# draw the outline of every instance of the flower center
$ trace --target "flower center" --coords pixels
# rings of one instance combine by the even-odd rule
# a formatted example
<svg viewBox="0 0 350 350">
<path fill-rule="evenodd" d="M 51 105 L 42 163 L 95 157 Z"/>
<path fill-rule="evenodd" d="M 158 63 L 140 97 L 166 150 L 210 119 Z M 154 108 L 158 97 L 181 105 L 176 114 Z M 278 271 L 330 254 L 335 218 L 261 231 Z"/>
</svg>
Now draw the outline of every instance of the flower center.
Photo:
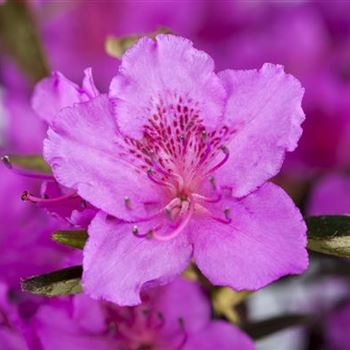
<svg viewBox="0 0 350 350">
<path fill-rule="evenodd" d="M 148 122 L 144 127 L 144 137 L 140 140 L 124 137 L 124 144 L 120 147 L 121 151 L 120 156 L 127 159 L 141 172 L 146 172 L 149 180 L 157 186 L 169 203 L 153 216 L 134 221 L 135 223 L 153 219 L 158 215 L 165 213 L 167 218 L 173 222 L 173 229 L 165 235 L 158 234 L 163 225 L 151 229 L 147 232 L 140 233 L 136 224 L 131 231 L 138 237 L 151 237 L 163 240 L 174 238 L 186 227 L 195 211 L 203 212 L 207 203 L 215 203 L 220 201 L 222 197 L 217 188 L 213 174 L 226 163 L 229 158 L 229 150 L 225 145 L 234 132 L 225 126 L 217 130 L 207 132 L 199 115 L 198 105 L 190 99 L 179 96 L 175 104 L 166 104 L 161 98 L 159 103 L 150 114 Z M 203 184 L 208 180 L 212 190 L 210 196 L 204 195 Z M 229 221 L 226 214 L 222 220 L 223 223 Z"/>
<path fill-rule="evenodd" d="M 119 343 L 121 349 L 140 350 L 145 350 L 160 349 L 157 345 L 159 341 L 158 335 L 165 325 L 165 320 L 162 314 L 154 309 L 150 308 L 145 304 L 140 306 L 127 308 L 114 308 L 109 310 L 110 314 L 110 320 L 109 322 L 111 331 L 115 332 L 115 336 Z M 179 319 L 179 325 L 177 329 L 174 329 L 174 337 L 176 345 L 176 349 L 182 349 L 187 339 L 187 334 L 182 319 Z"/>
</svg>

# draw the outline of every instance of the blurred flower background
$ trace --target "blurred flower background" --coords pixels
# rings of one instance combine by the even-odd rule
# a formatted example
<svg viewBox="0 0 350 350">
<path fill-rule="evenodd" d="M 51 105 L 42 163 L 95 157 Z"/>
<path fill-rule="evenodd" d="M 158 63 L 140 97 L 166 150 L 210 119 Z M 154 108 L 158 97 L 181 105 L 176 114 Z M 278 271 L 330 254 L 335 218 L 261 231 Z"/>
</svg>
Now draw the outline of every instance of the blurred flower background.
<svg viewBox="0 0 350 350">
<path fill-rule="evenodd" d="M 31 0 L 26 1 L 6 0 L 0 7 L 0 154 L 30 155 L 42 153 L 42 142 L 46 134 L 47 124 L 33 109 L 31 98 L 34 84 L 52 71 L 58 71 L 79 85 L 82 80 L 84 70 L 91 66 L 96 86 L 102 91 L 107 91 L 109 82 L 118 69 L 120 61 L 116 56 L 115 45 L 122 45 L 121 37 L 148 34 L 162 29 L 189 38 L 197 48 L 205 50 L 215 59 L 217 71 L 228 68 L 243 69 L 259 68 L 266 62 L 284 65 L 286 71 L 300 80 L 305 88 L 303 106 L 306 116 L 303 135 L 295 152 L 287 155 L 281 174 L 275 179 L 293 198 L 305 215 L 346 214 L 350 209 L 350 1 L 293 1 L 279 2 L 257 1 L 57 1 Z M 60 302 L 33 296 L 20 291 L 20 278 L 26 277 L 77 264 L 81 259 L 80 254 L 54 243 L 49 237 L 52 232 L 70 227 L 72 223 L 51 211 L 51 216 L 37 206 L 21 201 L 23 191 L 39 194 L 46 191 L 38 179 L 18 173 L 18 169 L 1 166 L 0 171 L 0 348 L 5 350 L 38 349 L 62 349 L 53 344 L 46 346 L 48 329 L 53 327 L 47 321 L 48 316 L 55 318 L 53 310 L 60 308 Z M 257 292 L 250 294 L 233 311 L 233 303 L 217 311 L 221 318 L 248 325 L 245 329 L 257 342 L 257 349 L 280 350 L 350 350 L 350 263 L 340 258 L 311 253 L 309 270 L 302 276 L 285 278 Z M 54 330 L 54 338 L 66 332 L 61 318 Z M 62 299 L 61 313 L 71 308 L 67 297 Z M 91 348 L 111 349 L 108 344 L 100 345 Z M 83 341 L 73 349 L 83 348 Z M 67 324 L 73 322 L 73 315 Z M 92 315 L 82 315 L 88 319 Z"/>
</svg>

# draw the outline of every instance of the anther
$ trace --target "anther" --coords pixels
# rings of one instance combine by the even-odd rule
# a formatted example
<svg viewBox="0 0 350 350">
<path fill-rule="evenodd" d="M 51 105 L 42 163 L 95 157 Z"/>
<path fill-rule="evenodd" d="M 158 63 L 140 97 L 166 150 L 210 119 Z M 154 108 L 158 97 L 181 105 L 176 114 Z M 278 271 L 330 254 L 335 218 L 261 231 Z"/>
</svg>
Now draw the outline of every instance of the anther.
<svg viewBox="0 0 350 350">
<path fill-rule="evenodd" d="M 211 218 L 221 223 L 226 224 L 230 224 L 232 222 L 231 215 L 231 210 L 229 208 L 225 208 L 224 211 L 224 219 L 219 217 L 217 217 L 213 215 L 211 215 Z"/>
<path fill-rule="evenodd" d="M 216 181 L 214 176 L 209 176 L 209 177 L 208 179 L 214 191 L 216 190 Z"/>
<path fill-rule="evenodd" d="M 166 208 L 165 211 L 166 214 L 169 219 L 171 219 L 172 218 L 171 213 L 172 215 L 172 210 L 170 208 Z"/>
<path fill-rule="evenodd" d="M 62 201 L 72 199 L 78 197 L 77 192 L 75 191 L 68 193 L 58 197 L 50 198 L 43 198 L 34 196 L 28 191 L 24 191 L 22 195 L 21 194 L 21 199 L 25 201 L 29 201 L 36 204 L 45 206 L 54 203 L 54 204 Z"/>
<path fill-rule="evenodd" d="M 31 194 L 27 191 L 24 191 L 21 196 L 21 200 L 25 201 L 28 200 L 28 199 L 30 195 Z"/>
<path fill-rule="evenodd" d="M 6 167 L 10 169 L 12 168 L 12 165 L 8 156 L 6 155 L 4 156 L 3 157 L 2 155 L 1 160 Z"/>
<path fill-rule="evenodd" d="M 139 233 L 139 229 L 137 225 L 135 225 L 132 227 L 132 231 L 133 235 L 139 238 L 151 238 L 153 234 L 153 230 L 150 230 L 145 233 Z"/>
<path fill-rule="evenodd" d="M 223 145 L 219 148 L 225 153 L 223 154 L 228 154 L 229 152 L 228 148 L 224 145 Z"/>
<path fill-rule="evenodd" d="M 131 199 L 127 196 L 124 197 L 124 202 L 125 206 L 129 209 L 131 208 Z"/>
</svg>

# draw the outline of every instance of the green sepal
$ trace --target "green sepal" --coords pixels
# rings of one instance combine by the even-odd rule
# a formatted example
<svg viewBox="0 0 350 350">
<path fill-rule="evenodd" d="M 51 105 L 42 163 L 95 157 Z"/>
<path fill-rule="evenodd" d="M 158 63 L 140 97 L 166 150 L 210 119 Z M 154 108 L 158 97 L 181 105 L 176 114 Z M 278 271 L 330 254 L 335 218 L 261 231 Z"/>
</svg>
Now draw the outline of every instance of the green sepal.
<svg viewBox="0 0 350 350">
<path fill-rule="evenodd" d="M 52 174 L 50 166 L 46 162 L 40 155 L 28 155 L 24 156 L 20 155 L 6 155 L 1 158 L 2 162 L 8 167 L 10 168 L 14 167 L 25 170 L 35 172 L 48 174 Z"/>
<path fill-rule="evenodd" d="M 41 275 L 34 276 L 26 279 L 21 280 L 21 287 L 23 291 L 38 295 L 51 296 L 59 296 L 75 294 L 82 292 L 81 282 L 80 284 L 82 273 L 82 266 L 75 266 Z"/>
<path fill-rule="evenodd" d="M 52 239 L 57 242 L 67 246 L 79 249 L 83 249 L 88 238 L 88 234 L 86 230 L 74 230 L 70 231 L 66 230 L 60 230 L 62 231 L 57 231 L 52 234 Z"/>
</svg>

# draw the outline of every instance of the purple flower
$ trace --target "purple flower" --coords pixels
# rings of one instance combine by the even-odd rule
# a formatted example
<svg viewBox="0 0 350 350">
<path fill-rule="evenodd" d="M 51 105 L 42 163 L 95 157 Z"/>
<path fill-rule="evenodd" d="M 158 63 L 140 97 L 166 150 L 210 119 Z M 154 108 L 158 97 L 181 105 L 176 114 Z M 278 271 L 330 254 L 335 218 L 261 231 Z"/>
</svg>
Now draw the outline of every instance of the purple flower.
<svg viewBox="0 0 350 350">
<path fill-rule="evenodd" d="M 63 260 L 67 254 L 66 250 L 54 243 L 50 238 L 49 234 L 58 229 L 57 222 L 53 220 L 36 208 L 25 203 L 20 198 L 24 190 L 35 192 L 40 190 L 40 182 L 33 179 L 34 174 L 30 172 L 6 169 L 4 165 L 0 163 L 0 191 L 1 195 L 0 216 L 0 281 L 5 283 L 13 290 L 19 289 L 20 279 L 22 277 L 43 273 L 58 268 L 63 265 Z M 44 136 L 44 124 L 30 108 L 29 89 L 22 75 L 10 64 L 6 64 L 4 80 L 6 84 L 3 91 L 4 103 L 2 115 L 2 105 L 0 109 L 0 124 L 3 124 L 1 118 L 6 117 L 4 125 L 4 137 L 0 137 L 0 155 L 11 153 L 40 153 Z M 19 176 L 12 172 L 17 172 L 27 176 Z"/>
<path fill-rule="evenodd" d="M 4 283 L 0 281 L 0 342 L 2 350 L 23 350 L 27 349 L 25 339 L 20 329 L 19 324 L 19 316 L 17 308 L 10 302 L 9 297 L 9 290 L 8 286 Z"/>
<path fill-rule="evenodd" d="M 57 223 L 52 221 L 45 214 L 21 201 L 20 198 L 24 188 L 35 188 L 35 184 L 27 179 L 11 173 L 1 165 L 0 170 L 0 191 L 2 198 L 6 201 L 6 205 L 1 205 L 0 210 L 0 270 L 1 280 L 9 284 L 10 286 L 19 288 L 19 281 L 21 277 L 42 273 L 46 272 L 51 269 L 57 269 L 61 264 L 63 258 L 66 254 L 65 250 L 53 243 L 49 236 L 49 234 L 58 229 Z"/>
<path fill-rule="evenodd" d="M 83 103 L 99 95 L 99 92 L 95 86 L 92 76 L 91 69 L 86 69 L 84 73 L 84 78 L 81 87 L 75 84 L 58 72 L 53 72 L 51 76 L 42 80 L 36 87 L 32 99 L 32 107 L 40 118 L 48 124 L 51 124 L 56 114 L 63 108 L 74 105 L 76 103 Z M 74 226 L 79 227 L 87 227 L 93 217 L 96 213 L 96 209 L 80 197 L 75 190 L 59 185 L 52 176 L 48 176 L 48 179 L 42 183 L 40 196 L 36 196 L 28 192 L 23 194 L 22 199 L 29 201 L 48 211 L 55 217 L 64 219 Z"/>
<path fill-rule="evenodd" d="M 350 210 L 350 179 L 344 175 L 334 173 L 326 176 L 317 183 L 313 189 L 310 195 L 307 211 L 309 215 L 324 215 L 345 214 L 349 214 Z"/>
<path fill-rule="evenodd" d="M 103 95 L 61 110 L 53 121 L 44 145 L 44 154 L 60 184 L 77 191 L 79 195 L 100 210 L 89 227 L 90 237 L 84 251 L 84 266 L 83 283 L 85 291 L 92 297 L 105 299 L 123 305 L 139 304 L 141 288 L 170 282 L 194 259 L 199 268 L 213 284 L 230 286 L 238 290 L 260 288 L 284 275 L 300 273 L 306 269 L 308 262 L 306 250 L 305 225 L 298 210 L 283 190 L 267 181 L 279 172 L 286 151 L 293 151 L 301 134 L 300 125 L 304 118 L 300 104 L 304 92 L 298 81 L 284 72 L 281 66 L 266 64 L 259 70 L 214 72 L 214 63 L 208 55 L 193 48 L 191 42 L 183 38 L 170 35 L 158 35 L 155 41 L 144 37 L 125 54 L 118 74 L 112 81 L 109 98 Z"/>
<path fill-rule="evenodd" d="M 83 295 L 76 296 L 72 299 L 53 302 L 52 305 L 42 306 L 38 313 L 34 324 L 34 328 L 42 346 L 42 350 L 56 350 L 63 348 L 67 350 L 84 349 L 99 349 L 103 350 L 126 349 L 172 350 L 177 349 L 191 350 L 198 349 L 206 350 L 216 349 L 220 350 L 231 349 L 238 349 L 251 350 L 255 349 L 253 342 L 238 328 L 223 321 L 210 321 L 210 307 L 207 299 L 197 284 L 177 278 L 175 282 L 158 290 L 153 290 L 151 294 L 144 296 L 145 303 L 136 307 L 117 307 L 111 304 L 94 301 Z M 51 315 L 55 315 L 54 320 Z"/>
<path fill-rule="evenodd" d="M 81 87 L 69 80 L 62 74 L 58 72 L 53 72 L 51 76 L 42 80 L 36 87 L 32 99 L 32 106 L 42 120 L 46 121 L 50 125 L 56 115 L 62 108 L 87 101 L 99 95 L 99 92 L 94 83 L 91 70 L 90 68 L 84 71 L 84 76 Z"/>
<path fill-rule="evenodd" d="M 25 154 L 33 154 L 42 152 L 42 140 L 44 139 L 46 129 L 42 122 L 32 110 L 29 102 L 31 88 L 28 83 L 12 62 L 5 59 L 1 67 L 1 77 L 3 86 L 0 86 L 0 125 L 4 127 L 4 137 L 0 134 L 0 148 L 1 152 L 7 152 Z"/>
</svg>

